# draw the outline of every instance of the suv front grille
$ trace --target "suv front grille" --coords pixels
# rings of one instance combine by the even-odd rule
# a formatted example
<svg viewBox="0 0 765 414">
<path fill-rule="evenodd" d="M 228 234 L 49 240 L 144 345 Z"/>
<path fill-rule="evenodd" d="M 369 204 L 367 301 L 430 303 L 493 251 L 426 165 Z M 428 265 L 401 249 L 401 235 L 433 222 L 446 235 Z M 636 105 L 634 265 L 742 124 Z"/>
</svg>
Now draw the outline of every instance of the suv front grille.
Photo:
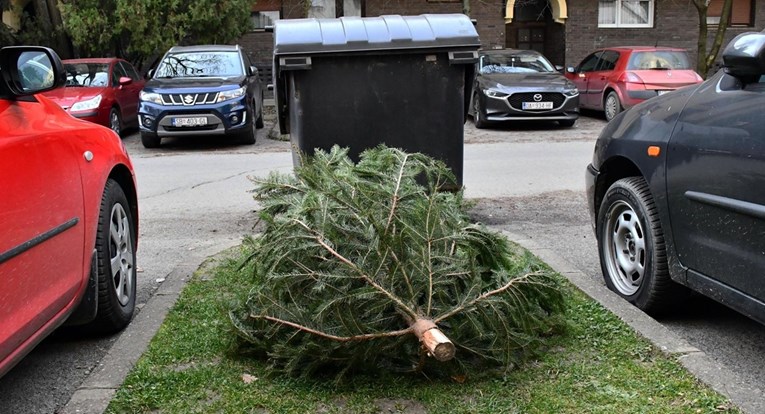
<svg viewBox="0 0 765 414">
<path fill-rule="evenodd" d="M 218 92 L 211 92 L 209 93 L 200 93 L 178 94 L 162 94 L 161 96 L 164 105 L 175 106 L 190 106 L 216 103 L 218 95 Z"/>
<path fill-rule="evenodd" d="M 515 109 L 522 110 L 523 106 L 523 102 L 535 102 L 534 97 L 537 93 L 515 93 L 508 98 L 509 104 Z M 563 95 L 559 93 L 539 93 L 543 97 L 538 101 L 543 102 L 553 102 L 553 109 L 560 107 L 563 103 L 565 99 Z"/>
</svg>

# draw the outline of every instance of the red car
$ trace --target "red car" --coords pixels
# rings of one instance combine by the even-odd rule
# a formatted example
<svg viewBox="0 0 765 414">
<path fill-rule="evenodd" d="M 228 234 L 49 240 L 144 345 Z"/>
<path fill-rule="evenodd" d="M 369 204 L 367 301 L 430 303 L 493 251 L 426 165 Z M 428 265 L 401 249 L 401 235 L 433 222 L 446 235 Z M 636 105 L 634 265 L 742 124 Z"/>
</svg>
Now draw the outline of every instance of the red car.
<svg viewBox="0 0 765 414">
<path fill-rule="evenodd" d="M 84 325 L 92 332 L 109 333 L 122 329 L 131 320 L 135 305 L 136 285 L 136 258 L 138 213 L 135 176 L 131 162 L 120 138 L 107 128 L 70 117 L 62 108 L 39 93 L 64 85 L 66 77 L 63 64 L 51 49 L 39 47 L 7 47 L 0 50 L 0 377 L 6 372 L 47 335 L 64 323 Z"/>
<path fill-rule="evenodd" d="M 66 78 L 65 87 L 52 90 L 43 94 L 60 105 L 74 117 L 87 120 L 110 128 L 120 135 L 123 129 L 127 127 L 137 127 L 138 123 L 137 115 L 139 94 L 145 82 L 131 64 L 121 59 L 111 58 L 100 58 L 96 59 L 75 59 L 63 61 L 66 72 Z"/>
<path fill-rule="evenodd" d="M 579 107 L 605 112 L 606 119 L 610 121 L 620 112 L 650 98 L 685 86 L 699 83 L 704 80 L 692 69 L 691 62 L 685 50 L 676 48 L 640 46 L 636 47 L 616 47 L 598 50 L 584 58 L 578 66 L 567 68 L 565 76 L 575 84 L 580 92 Z"/>
</svg>

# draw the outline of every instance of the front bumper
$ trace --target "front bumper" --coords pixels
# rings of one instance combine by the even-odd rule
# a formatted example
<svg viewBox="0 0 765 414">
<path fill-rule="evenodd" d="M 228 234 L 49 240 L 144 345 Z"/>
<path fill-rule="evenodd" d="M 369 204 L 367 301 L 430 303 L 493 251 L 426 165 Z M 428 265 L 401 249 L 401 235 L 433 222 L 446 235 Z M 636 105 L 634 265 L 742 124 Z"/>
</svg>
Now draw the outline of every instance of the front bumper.
<svg viewBox="0 0 765 414">
<path fill-rule="evenodd" d="M 169 137 L 191 135 L 223 135 L 236 134 L 251 127 L 253 120 L 252 114 L 248 113 L 245 97 L 214 104 L 206 104 L 187 106 L 176 106 L 162 105 L 144 101 L 140 101 L 138 118 L 140 131 L 155 134 L 160 137 Z M 207 121 L 202 126 L 175 126 L 173 120 L 177 118 L 203 118 Z"/>
<path fill-rule="evenodd" d="M 523 92 L 501 97 L 491 97 L 481 93 L 482 107 L 485 113 L 485 119 L 489 121 L 532 121 L 536 120 L 553 121 L 572 121 L 579 118 L 579 95 L 568 96 L 555 92 L 543 92 L 539 93 Z M 554 103 L 552 109 L 523 109 L 524 103 L 536 103 L 541 101 Z M 540 101 L 536 101 L 532 96 L 541 95 Z"/>
</svg>

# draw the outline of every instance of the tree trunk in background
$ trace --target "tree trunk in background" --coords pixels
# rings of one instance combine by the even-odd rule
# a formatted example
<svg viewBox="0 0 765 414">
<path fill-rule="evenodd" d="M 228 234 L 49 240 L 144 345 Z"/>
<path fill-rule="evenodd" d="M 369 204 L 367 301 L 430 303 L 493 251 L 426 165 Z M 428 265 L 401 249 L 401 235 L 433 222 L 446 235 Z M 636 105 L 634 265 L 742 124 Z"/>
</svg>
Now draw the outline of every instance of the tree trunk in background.
<svg viewBox="0 0 765 414">
<path fill-rule="evenodd" d="M 707 23 L 709 0 L 691 0 L 698 11 L 699 21 L 699 32 L 697 46 L 697 72 L 705 79 L 710 68 L 714 63 L 724 40 L 725 33 L 729 23 L 732 7 L 732 0 L 725 0 L 722 9 L 720 20 L 717 26 L 717 30 L 711 46 L 707 51 L 708 35 L 709 31 Z"/>
</svg>

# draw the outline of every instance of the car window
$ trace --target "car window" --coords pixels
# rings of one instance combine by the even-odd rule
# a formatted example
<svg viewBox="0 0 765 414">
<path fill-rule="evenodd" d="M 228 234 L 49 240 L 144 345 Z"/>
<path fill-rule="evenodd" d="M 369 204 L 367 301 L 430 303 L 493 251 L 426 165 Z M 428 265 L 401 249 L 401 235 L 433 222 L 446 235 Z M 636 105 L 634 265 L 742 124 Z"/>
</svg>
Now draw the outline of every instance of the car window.
<svg viewBox="0 0 765 414">
<path fill-rule="evenodd" d="M 692 68 L 688 55 L 683 51 L 644 51 L 640 52 L 633 52 L 628 63 L 627 69 L 632 70 L 666 70 L 670 69 L 679 70 L 688 70 Z"/>
<path fill-rule="evenodd" d="M 165 57 L 160 63 L 156 71 L 155 76 L 157 78 L 170 77 L 230 77 L 243 75 L 243 67 L 240 54 L 235 51 L 229 52 L 225 52 L 205 51 L 207 52 L 186 52 L 170 54 Z"/>
<path fill-rule="evenodd" d="M 109 82 L 108 69 L 108 64 L 96 63 L 65 63 L 66 77 L 66 86 L 79 87 L 102 87 L 107 86 Z"/>
<path fill-rule="evenodd" d="M 123 67 L 117 63 L 116 62 L 113 69 L 112 80 L 112 85 L 114 86 L 118 86 L 119 84 L 119 79 L 122 77 L 127 77 L 127 73 L 125 72 Z"/>
<path fill-rule="evenodd" d="M 128 62 L 121 61 L 119 64 L 127 75 L 129 77 L 133 80 L 135 81 L 140 80 L 140 76 L 131 64 L 127 63 Z"/>
<path fill-rule="evenodd" d="M 481 74 L 502 73 L 514 73 L 555 72 L 554 66 L 542 55 L 531 53 L 520 53 L 516 54 L 500 54 L 484 55 L 479 58 L 479 71 Z"/>
<path fill-rule="evenodd" d="M 599 65 L 597 69 L 599 71 L 611 71 L 615 69 L 618 60 L 620 56 L 618 52 L 610 50 L 603 52 L 601 56 Z"/>
<path fill-rule="evenodd" d="M 599 62 L 599 57 L 602 52 L 597 52 L 590 55 L 583 60 L 579 66 L 577 72 L 590 72 L 595 70 Z"/>
</svg>

